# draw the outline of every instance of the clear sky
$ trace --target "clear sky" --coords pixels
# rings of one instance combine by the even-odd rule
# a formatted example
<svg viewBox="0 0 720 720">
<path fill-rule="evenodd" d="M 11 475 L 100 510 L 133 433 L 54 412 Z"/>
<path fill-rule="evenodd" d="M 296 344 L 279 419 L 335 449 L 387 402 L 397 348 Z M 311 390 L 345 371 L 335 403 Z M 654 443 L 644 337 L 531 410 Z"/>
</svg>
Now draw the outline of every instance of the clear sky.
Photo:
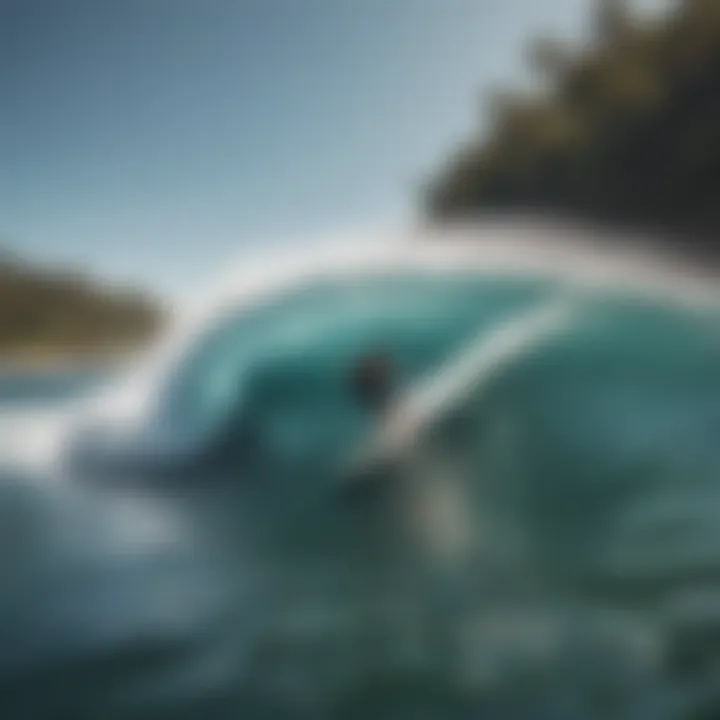
<svg viewBox="0 0 720 720">
<path fill-rule="evenodd" d="M 420 183 L 471 131 L 481 116 L 482 90 L 522 79 L 524 42 L 533 35 L 577 36 L 587 19 L 588 0 L 0 0 L 0 243 L 30 258 L 73 265 L 174 293 L 205 278 L 242 248 L 345 227 L 382 226 L 412 217 Z"/>
</svg>

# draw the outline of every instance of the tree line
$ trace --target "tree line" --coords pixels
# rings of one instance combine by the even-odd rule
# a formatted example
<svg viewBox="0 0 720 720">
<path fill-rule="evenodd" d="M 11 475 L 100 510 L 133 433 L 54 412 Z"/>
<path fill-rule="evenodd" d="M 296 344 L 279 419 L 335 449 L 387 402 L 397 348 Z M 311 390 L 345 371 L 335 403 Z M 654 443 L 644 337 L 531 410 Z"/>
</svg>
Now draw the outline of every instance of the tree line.
<svg viewBox="0 0 720 720">
<path fill-rule="evenodd" d="M 498 93 L 491 101 L 491 122 L 488 132 L 475 136 L 428 182 L 423 207 L 431 218 L 443 220 L 468 218 L 489 210 L 551 211 L 577 217 L 673 231 L 673 236 L 696 241 L 703 250 L 720 251 L 720 90 L 720 0 L 679 0 L 665 14 L 640 17 L 618 0 L 597 2 L 591 39 L 578 51 L 553 40 L 539 39 L 530 45 L 530 58 L 539 80 L 535 91 Z"/>
<path fill-rule="evenodd" d="M 125 349 L 146 342 L 156 333 L 163 319 L 159 304 L 148 296 L 129 291 L 113 291 L 76 274 L 60 272 L 41 271 L 14 260 L 0 260 L 0 354 L 31 353 L 56 355 Z"/>
</svg>

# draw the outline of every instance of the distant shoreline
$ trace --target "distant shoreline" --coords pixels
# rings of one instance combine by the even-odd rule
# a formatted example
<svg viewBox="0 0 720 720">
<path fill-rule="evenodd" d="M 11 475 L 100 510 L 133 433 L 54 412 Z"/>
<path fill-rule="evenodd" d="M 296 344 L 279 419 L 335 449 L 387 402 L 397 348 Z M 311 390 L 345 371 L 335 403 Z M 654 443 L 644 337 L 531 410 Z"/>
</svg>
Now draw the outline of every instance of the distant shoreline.
<svg viewBox="0 0 720 720">
<path fill-rule="evenodd" d="M 8 374 L 16 374 L 20 375 L 50 372 L 71 372 L 75 371 L 102 372 L 117 369 L 128 363 L 133 357 L 142 352 L 142 348 L 124 348 L 113 350 L 99 350 L 73 351 L 44 348 L 25 348 L 27 349 L 0 350 L 0 372 Z"/>
</svg>

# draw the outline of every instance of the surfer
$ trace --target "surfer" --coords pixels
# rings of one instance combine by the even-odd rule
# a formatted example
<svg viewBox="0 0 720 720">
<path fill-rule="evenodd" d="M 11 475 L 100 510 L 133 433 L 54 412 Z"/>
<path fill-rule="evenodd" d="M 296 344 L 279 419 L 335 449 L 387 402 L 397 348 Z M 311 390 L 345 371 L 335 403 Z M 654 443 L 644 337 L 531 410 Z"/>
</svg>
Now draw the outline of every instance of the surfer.
<svg viewBox="0 0 720 720">
<path fill-rule="evenodd" d="M 421 437 L 399 391 L 398 377 L 390 357 L 379 352 L 360 358 L 352 371 L 350 382 L 356 401 L 372 415 L 380 435 L 392 436 L 395 450 L 362 458 L 351 473 L 354 489 L 363 495 L 363 490 L 376 501 L 372 513 L 380 555 L 377 561 L 391 573 L 384 581 L 391 605 L 398 603 L 405 609 L 391 621 L 396 635 L 404 625 L 408 633 L 403 639 L 408 647 L 421 641 L 426 651 L 423 661 L 435 666 L 440 663 L 447 672 L 453 665 L 451 656 L 458 653 L 451 628 L 458 612 L 457 600 L 449 602 L 448 591 L 454 595 L 460 588 L 454 577 L 464 570 L 457 562 L 470 546 L 468 509 L 459 474 L 450 471 L 450 465 L 441 448 L 426 438 L 420 447 Z M 404 643 L 398 637 L 394 650 Z"/>
<path fill-rule="evenodd" d="M 367 409 L 383 415 L 389 408 L 394 394 L 393 370 L 390 359 L 386 354 L 371 354 L 360 359 L 355 368 L 351 380 L 354 393 L 356 398 L 361 405 Z"/>
<path fill-rule="evenodd" d="M 382 529 L 382 552 L 401 561 L 395 565 L 418 591 L 415 595 L 430 610 L 431 653 L 452 677 L 459 671 L 463 633 L 461 627 L 471 608 L 474 565 L 494 566 L 492 543 L 486 535 L 493 530 L 483 522 L 475 492 L 482 484 L 464 469 L 461 458 L 448 450 L 446 426 L 458 409 L 470 402 L 477 403 L 483 392 L 509 365 L 526 357 L 567 328 L 572 316 L 572 304 L 568 298 L 560 298 L 507 320 L 489 330 L 482 327 L 461 352 L 402 394 L 390 358 L 382 354 L 369 355 L 357 362 L 350 381 L 357 401 L 372 413 L 376 422 L 369 445 L 364 445 L 349 467 L 350 486 L 357 490 L 372 488 L 371 496 L 380 499 L 377 518 Z"/>
</svg>

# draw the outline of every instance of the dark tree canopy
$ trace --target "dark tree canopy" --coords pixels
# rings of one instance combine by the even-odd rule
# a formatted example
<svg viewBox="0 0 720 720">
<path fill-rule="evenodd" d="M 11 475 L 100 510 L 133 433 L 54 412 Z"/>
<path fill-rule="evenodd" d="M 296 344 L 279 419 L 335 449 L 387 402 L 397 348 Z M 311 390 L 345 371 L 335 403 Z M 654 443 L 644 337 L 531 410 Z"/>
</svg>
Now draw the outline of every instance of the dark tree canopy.
<svg viewBox="0 0 720 720">
<path fill-rule="evenodd" d="M 466 218 L 497 209 L 542 210 L 592 219 L 686 232 L 687 238 L 711 239 L 720 227 L 720 72 L 720 2 L 716 0 L 682 0 L 667 14 L 650 18 L 633 17 L 624 2 L 600 2 L 593 42 L 574 54 L 545 38 L 532 44 L 530 54 L 546 82 L 547 90 L 527 97 L 504 93 L 513 99 L 495 111 L 491 132 L 468 142 L 430 182 L 425 199 L 426 211 L 434 219 Z"/>
</svg>

